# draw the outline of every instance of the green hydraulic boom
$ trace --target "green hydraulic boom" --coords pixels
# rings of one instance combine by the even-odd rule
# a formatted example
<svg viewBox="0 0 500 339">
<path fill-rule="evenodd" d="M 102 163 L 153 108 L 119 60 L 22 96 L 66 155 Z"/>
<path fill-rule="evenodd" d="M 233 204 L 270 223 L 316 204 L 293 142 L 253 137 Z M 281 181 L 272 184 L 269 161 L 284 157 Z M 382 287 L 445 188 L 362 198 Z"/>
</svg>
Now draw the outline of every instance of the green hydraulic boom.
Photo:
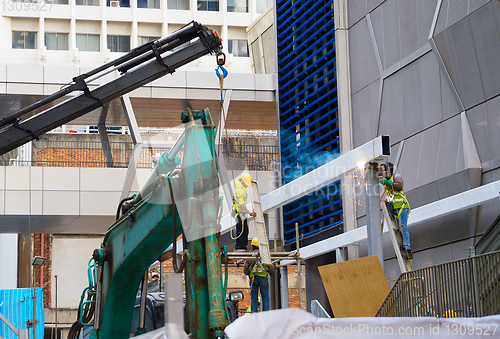
<svg viewBox="0 0 500 339">
<path fill-rule="evenodd" d="M 92 297 L 92 302 L 82 302 L 80 313 L 86 315 L 73 325 L 75 332 L 84 325 L 94 324 L 90 337 L 94 339 L 114 339 L 129 338 L 134 305 L 139 285 L 150 265 L 182 234 L 188 247 L 184 249 L 186 292 L 186 331 L 194 338 L 205 339 L 224 336 L 223 330 L 229 323 L 225 307 L 225 293 L 223 289 L 221 271 L 221 252 L 219 239 L 221 203 L 215 157 L 215 126 L 208 110 L 194 111 L 189 110 L 182 113 L 182 121 L 185 125 L 182 161 L 175 155 L 180 147 L 161 156 L 156 168 L 140 194 L 134 196 L 131 203 L 126 204 L 127 211 L 109 228 L 99 249 L 95 249 L 93 257 L 97 267 L 95 276 L 96 286 L 86 293 Z M 88 313 L 92 307 L 96 312 L 91 323 Z"/>
</svg>

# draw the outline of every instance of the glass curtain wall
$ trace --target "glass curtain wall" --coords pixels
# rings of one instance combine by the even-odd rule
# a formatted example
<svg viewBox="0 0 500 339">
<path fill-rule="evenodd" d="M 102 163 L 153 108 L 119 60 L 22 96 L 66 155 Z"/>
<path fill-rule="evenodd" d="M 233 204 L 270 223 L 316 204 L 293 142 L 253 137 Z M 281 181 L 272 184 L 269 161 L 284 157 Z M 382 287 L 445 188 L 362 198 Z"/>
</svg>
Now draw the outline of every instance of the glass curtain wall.
<svg viewBox="0 0 500 339">
<path fill-rule="evenodd" d="M 339 132 L 335 54 L 335 34 L 333 16 L 333 2 L 324 0 L 293 1 L 277 0 L 277 30 L 279 98 L 279 117 L 282 184 L 286 184 L 337 157 L 339 153 Z M 341 189 L 341 182 L 337 181 L 326 187 L 288 204 L 283 208 L 284 238 L 285 243 L 295 247 L 295 228 L 297 224 L 303 245 L 340 233 L 343 219 Z"/>
</svg>

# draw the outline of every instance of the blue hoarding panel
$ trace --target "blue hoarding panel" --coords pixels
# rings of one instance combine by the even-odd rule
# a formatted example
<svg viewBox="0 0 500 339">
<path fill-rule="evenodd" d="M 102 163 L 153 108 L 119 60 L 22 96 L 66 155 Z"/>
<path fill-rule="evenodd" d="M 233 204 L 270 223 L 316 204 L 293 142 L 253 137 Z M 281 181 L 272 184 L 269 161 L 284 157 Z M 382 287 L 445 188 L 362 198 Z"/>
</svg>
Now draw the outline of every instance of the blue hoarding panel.
<svg viewBox="0 0 500 339">
<path fill-rule="evenodd" d="M 0 311 L 7 320 L 13 324 L 16 329 L 26 329 L 27 327 L 26 321 L 34 318 L 39 322 L 35 329 L 35 338 L 44 338 L 44 329 L 45 325 L 44 312 L 43 287 L 37 288 L 24 288 L 4 290 L 0 290 Z M 0 336 L 4 339 L 18 339 L 17 335 L 2 321 L 0 319 Z M 33 329 L 29 329 L 29 338 L 33 338 Z M 35 313 L 33 310 L 35 307 Z"/>
</svg>

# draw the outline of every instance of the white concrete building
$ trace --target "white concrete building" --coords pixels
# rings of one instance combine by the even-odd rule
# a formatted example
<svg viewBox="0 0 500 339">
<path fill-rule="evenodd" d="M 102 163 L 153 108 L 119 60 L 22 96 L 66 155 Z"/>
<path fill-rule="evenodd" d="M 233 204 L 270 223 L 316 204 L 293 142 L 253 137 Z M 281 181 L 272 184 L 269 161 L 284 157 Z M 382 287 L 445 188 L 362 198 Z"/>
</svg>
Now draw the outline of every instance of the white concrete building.
<svg viewBox="0 0 500 339">
<path fill-rule="evenodd" d="M 64 0 L 29 2 L 6 0 L 0 6 L 0 105 L 0 119 L 58 90 L 77 76 L 123 55 L 131 49 L 151 40 L 166 36 L 193 20 L 214 29 L 222 39 L 229 75 L 224 84 L 226 104 L 228 108 L 227 128 L 276 130 L 275 75 L 253 73 L 247 45 L 247 28 L 273 4 L 268 0 L 124 0 L 119 1 L 91 0 Z M 22 242 L 27 237 L 16 234 L 54 234 L 51 273 L 59 278 L 59 308 L 76 308 L 82 290 L 87 284 L 85 275 L 88 259 L 100 241 L 96 236 L 102 235 L 112 223 L 120 197 L 138 192 L 152 171 L 129 164 L 128 168 L 77 168 L 20 166 L 0 166 L 0 289 L 6 289 L 30 286 L 29 264 L 25 256 L 19 255 L 17 263 L 12 257 L 33 245 Z M 184 102 L 188 101 L 194 110 L 209 107 L 214 118 L 218 119 L 220 94 L 219 81 L 215 74 L 216 63 L 214 55 L 203 57 L 166 76 L 129 93 L 131 108 L 128 112 L 117 100 L 112 102 L 105 116 L 106 125 L 127 126 L 126 115 L 133 116 L 139 127 L 175 127 L 180 125 L 180 114 Z M 276 172 L 260 172 L 252 174 L 262 181 L 261 194 L 265 194 L 276 187 Z M 72 122 L 76 125 L 97 125 L 102 112 L 98 109 Z M 115 71 L 88 84 L 92 89 L 121 75 Z M 68 264 L 70 249 L 74 250 L 72 261 Z M 53 322 L 52 316 L 48 313 L 46 322 Z M 61 269 L 72 264 L 72 270 Z M 52 308 L 55 295 L 52 288 Z"/>
</svg>

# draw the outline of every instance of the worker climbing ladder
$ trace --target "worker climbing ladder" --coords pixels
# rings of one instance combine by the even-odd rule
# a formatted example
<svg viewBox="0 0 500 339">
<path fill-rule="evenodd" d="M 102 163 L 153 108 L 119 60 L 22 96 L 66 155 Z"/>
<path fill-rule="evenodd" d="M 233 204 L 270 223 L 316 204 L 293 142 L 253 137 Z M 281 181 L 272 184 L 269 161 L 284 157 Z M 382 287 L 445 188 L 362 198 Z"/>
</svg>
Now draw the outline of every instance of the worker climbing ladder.
<svg viewBox="0 0 500 339">
<path fill-rule="evenodd" d="M 271 264 L 271 258 L 269 246 L 269 242 L 265 226 L 264 219 L 257 182 L 252 180 L 251 189 L 252 192 L 251 197 L 253 211 L 257 214 L 254 218 L 249 218 L 248 223 L 249 227 L 254 226 L 255 227 L 259 244 L 259 250 L 262 263 L 267 264 Z"/>
<path fill-rule="evenodd" d="M 412 270 L 411 260 L 407 258 L 403 258 L 400 251 L 400 245 L 403 245 L 402 233 L 400 229 L 398 221 L 395 219 L 389 211 L 389 207 L 387 201 L 381 201 L 381 206 L 385 222 L 387 222 L 387 226 L 397 259 L 400 267 L 401 273 L 404 273 Z"/>
<path fill-rule="evenodd" d="M 427 304 L 425 292 L 425 286 L 420 279 L 415 279 L 415 277 L 408 277 L 406 284 L 406 288 L 407 294 L 411 296 L 411 302 L 406 305 L 406 309 L 400 309 L 401 314 L 408 316 L 411 314 L 418 314 L 418 316 L 429 316 L 429 308 Z M 381 201 L 381 206 L 384 218 L 384 222 L 387 222 L 388 230 L 396 255 L 400 268 L 402 274 L 413 270 L 411 262 L 409 258 L 403 258 L 400 251 L 400 244 L 404 243 L 401 235 L 403 231 L 400 229 L 399 222 L 391 215 L 389 208 L 389 203 L 385 201 Z"/>
</svg>

